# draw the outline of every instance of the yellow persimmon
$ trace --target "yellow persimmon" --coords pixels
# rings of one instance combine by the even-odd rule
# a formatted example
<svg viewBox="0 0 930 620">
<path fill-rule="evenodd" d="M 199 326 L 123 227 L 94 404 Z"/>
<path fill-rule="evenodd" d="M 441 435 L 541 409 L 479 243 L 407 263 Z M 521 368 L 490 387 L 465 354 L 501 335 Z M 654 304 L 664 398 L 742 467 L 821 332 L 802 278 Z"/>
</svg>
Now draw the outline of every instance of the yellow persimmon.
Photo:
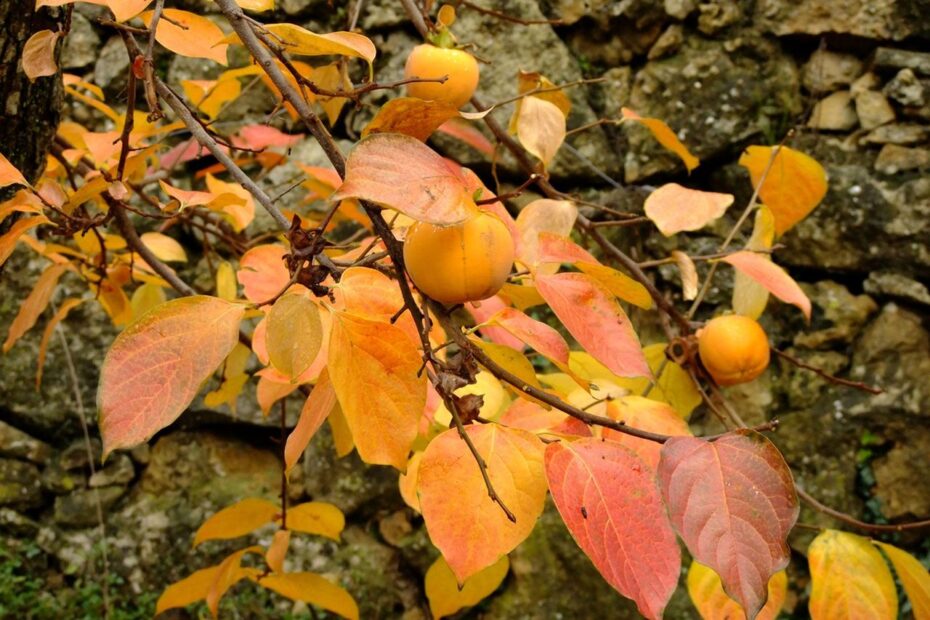
<svg viewBox="0 0 930 620">
<path fill-rule="evenodd" d="M 719 385 L 728 386 L 751 381 L 760 375 L 768 366 L 770 358 L 770 348 L 766 333 L 756 321 L 748 317 L 737 315 L 727 315 L 712 319 L 697 333 L 700 357 L 704 366 Z"/>
<path fill-rule="evenodd" d="M 514 245 L 510 232 L 504 223 L 495 215 L 481 211 L 477 212 L 462 224 L 443 227 L 424 222 L 418 222 L 409 228 L 404 245 L 404 257 L 408 274 L 420 291 L 439 302 L 450 304 L 481 300 L 492 296 L 502 287 L 510 272 L 514 258 Z"/>
<path fill-rule="evenodd" d="M 405 79 L 414 78 L 441 78 L 447 74 L 448 78 L 445 83 L 433 82 L 415 82 L 407 85 L 407 91 L 410 96 L 426 100 L 441 101 L 459 107 L 465 104 L 471 97 L 477 86 L 479 78 L 479 70 L 478 63 L 472 55 L 462 50 L 442 48 L 429 44 L 422 44 L 415 47 L 407 59 L 404 73 Z"/>
</svg>

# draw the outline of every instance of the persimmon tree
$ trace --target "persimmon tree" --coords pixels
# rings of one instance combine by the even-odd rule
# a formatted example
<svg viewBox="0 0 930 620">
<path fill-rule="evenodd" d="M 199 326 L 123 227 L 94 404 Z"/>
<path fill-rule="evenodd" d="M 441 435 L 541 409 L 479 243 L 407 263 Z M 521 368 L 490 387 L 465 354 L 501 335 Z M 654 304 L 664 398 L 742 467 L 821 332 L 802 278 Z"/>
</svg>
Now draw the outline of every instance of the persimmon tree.
<svg viewBox="0 0 930 620">
<path fill-rule="evenodd" d="M 5 336 L 4 351 L 37 324 L 66 272 L 80 278 L 90 293 L 62 300 L 44 329 L 37 384 L 50 335 L 78 303 L 98 303 L 121 330 L 103 362 L 98 395 L 99 427 L 106 454 L 136 446 L 172 424 L 202 390 L 209 406 L 233 405 L 245 384 L 257 377 L 257 401 L 266 415 L 281 408 L 283 470 L 288 474 L 323 423 L 330 424 L 340 456 L 356 450 L 364 462 L 397 468 L 400 496 L 422 519 L 441 556 L 425 575 L 425 589 L 435 616 L 449 615 L 493 593 L 508 572 L 507 554 L 527 539 L 549 495 L 573 537 L 607 582 L 649 618 L 660 618 L 680 578 L 682 541 L 692 557 L 687 588 L 703 617 L 776 617 L 786 596 L 789 536 L 803 500 L 866 535 L 926 527 L 928 522 L 876 526 L 831 509 L 797 487 L 787 463 L 765 433 L 777 430 L 777 420 L 749 428 L 720 386 L 754 379 L 770 360 L 768 339 L 755 322 L 774 297 L 810 318 L 812 303 L 775 259 L 778 239 L 811 212 L 827 193 L 826 173 L 816 161 L 784 144 L 750 146 L 740 159 L 754 190 L 716 254 L 695 255 L 684 240 L 667 258 L 638 263 L 603 232 L 609 226 L 650 226 L 666 237 L 707 227 L 734 206 L 734 196 L 669 183 L 655 189 L 645 201 L 645 217 L 584 201 L 554 187 L 548 169 L 569 131 L 567 88 L 531 71 L 515 76 L 513 100 L 491 105 L 481 101 L 478 64 L 453 38 L 455 11 L 402 3 L 425 43 L 414 51 L 402 82 L 378 82 L 373 69 L 378 49 L 355 29 L 319 34 L 289 23 L 263 23 L 253 17 L 274 8 L 274 0 L 215 0 L 226 24 L 152 0 L 82 0 L 111 10 L 101 23 L 121 36 L 131 61 L 125 109 L 110 107 L 100 89 L 71 74 L 62 76 L 66 94 L 101 117 L 107 130 L 95 132 L 70 120 L 59 128 L 43 177 L 33 182 L 0 155 L 0 186 L 19 190 L 0 210 L 10 229 L 0 238 L 0 264 L 20 245 L 47 265 Z M 248 497 L 208 518 L 193 542 L 240 538 L 269 523 L 278 527 L 269 546 L 248 546 L 166 588 L 157 611 L 204 601 L 215 615 L 222 596 L 241 579 L 351 619 L 360 615 L 350 592 L 315 573 L 286 571 L 288 546 L 294 533 L 339 539 L 345 519 L 337 507 L 315 501 L 288 506 L 285 474 L 279 503 Z M 888 543 L 829 528 L 816 536 L 808 552 L 813 584 L 809 610 L 813 618 L 896 618 L 898 601 L 889 561 L 919 618 L 930 616 L 930 576 L 914 558 Z M 249 84 L 260 81 L 305 135 L 254 123 L 226 135 L 215 122 Z M 309 198 L 286 209 L 254 179 L 289 162 L 288 148 L 302 140 L 318 141 L 330 167 L 299 166 Z M 506 192 L 425 144 L 436 131 L 462 141 L 494 162 L 506 152 L 526 177 L 520 187 Z M 231 45 L 244 48 L 252 62 L 223 70 L 215 80 L 167 84 L 153 59 L 165 52 L 227 65 Z M 358 133 L 355 147 L 343 154 L 332 135 L 345 111 L 383 89 L 395 94 Z M 56 80 L 55 47 L 66 31 L 33 34 L 21 65 L 31 80 Z M 692 170 L 701 164 L 665 122 L 624 109 L 598 123 L 639 123 Z M 197 230 L 211 271 L 212 285 L 186 283 L 172 266 L 189 260 L 173 231 Z M 695 318 L 709 288 L 720 277 L 733 280 L 732 321 L 704 326 Z M 688 419 L 701 404 L 729 430 L 716 436 L 693 436 Z M 678 265 L 682 291 L 660 291 L 648 270 L 665 263 Z M 660 325 L 665 341 L 642 343 L 627 312 Z M 285 428 L 284 399 L 297 391 L 305 401 L 295 428 Z M 510 201 L 530 187 L 542 196 L 511 216 Z M 277 228 L 263 235 L 253 223 L 260 207 Z M 495 116 L 499 104 L 516 102 L 507 128 Z M 812 370 L 851 389 L 879 389 Z M 72 5 L 76 0 L 38 0 L 35 7 Z M 596 221 L 582 214 L 578 205 L 592 206 Z"/>
</svg>

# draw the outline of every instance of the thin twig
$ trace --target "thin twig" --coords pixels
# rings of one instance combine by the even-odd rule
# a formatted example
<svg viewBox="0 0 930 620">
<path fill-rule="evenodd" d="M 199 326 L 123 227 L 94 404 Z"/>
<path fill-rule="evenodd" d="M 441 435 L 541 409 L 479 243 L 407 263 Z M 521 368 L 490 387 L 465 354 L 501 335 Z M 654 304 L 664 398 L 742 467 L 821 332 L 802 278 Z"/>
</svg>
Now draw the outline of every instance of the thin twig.
<svg viewBox="0 0 930 620">
<path fill-rule="evenodd" d="M 925 529 L 930 528 L 930 520 L 926 520 L 914 522 L 898 524 L 874 524 L 862 521 L 850 515 L 829 507 L 824 504 L 799 487 L 795 486 L 799 497 L 817 511 L 830 516 L 845 524 L 862 530 L 874 532 L 900 532 L 910 530 Z"/>
<path fill-rule="evenodd" d="M 799 359 L 785 352 L 772 347 L 771 350 L 780 358 L 800 368 L 811 371 L 827 381 L 834 384 L 841 385 L 864 391 L 874 395 L 882 394 L 884 390 L 880 388 L 861 382 L 840 378 L 830 374 L 819 368 L 806 363 Z"/>
</svg>

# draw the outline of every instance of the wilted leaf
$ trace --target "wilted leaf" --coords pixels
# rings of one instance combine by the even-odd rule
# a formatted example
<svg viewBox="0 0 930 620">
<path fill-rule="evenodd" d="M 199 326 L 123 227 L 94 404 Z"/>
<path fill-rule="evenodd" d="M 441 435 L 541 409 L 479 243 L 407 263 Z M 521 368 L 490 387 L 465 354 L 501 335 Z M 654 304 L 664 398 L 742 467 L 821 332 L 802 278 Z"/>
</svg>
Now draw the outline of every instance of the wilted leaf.
<svg viewBox="0 0 930 620">
<path fill-rule="evenodd" d="M 454 614 L 459 610 L 475 605 L 494 592 L 501 585 L 509 570 L 509 559 L 505 556 L 495 563 L 472 576 L 460 587 L 455 575 L 441 555 L 427 570 L 424 581 L 424 588 L 433 616 L 437 619 Z"/>
<path fill-rule="evenodd" d="M 835 618 L 868 618 L 872 620 L 895 620 L 898 616 L 898 599 L 892 574 L 878 550 L 865 538 L 850 533 L 833 530 L 825 530 L 814 539 L 808 550 L 808 560 L 812 582 L 809 609 L 812 620 L 831 620 Z"/>
<path fill-rule="evenodd" d="M 329 351 L 329 374 L 342 409 L 361 457 L 367 463 L 392 465 L 400 469 L 406 464 L 408 453 L 416 436 L 419 419 L 426 400 L 425 374 L 416 376 L 422 363 L 416 346 L 400 328 L 387 322 L 375 321 L 346 313 L 334 312 Z"/>
<path fill-rule="evenodd" d="M 266 335 L 266 345 L 271 364 L 286 375 L 292 380 L 296 380 L 314 361 L 322 346 L 323 330 L 319 308 L 306 290 L 301 287 L 299 292 L 286 294 L 278 299 L 267 314 Z"/>
<path fill-rule="evenodd" d="M 20 306 L 19 310 L 10 325 L 7 337 L 2 348 L 3 353 L 7 353 L 23 335 L 34 326 L 40 315 L 45 311 L 58 284 L 59 279 L 69 267 L 69 263 L 49 265 L 42 273 L 26 298 Z"/>
<path fill-rule="evenodd" d="M 912 556 L 904 551 L 890 544 L 872 540 L 873 544 L 878 545 L 891 562 L 898 577 L 910 601 L 915 619 L 922 620 L 930 617 L 930 575 L 927 568 Z"/>
<path fill-rule="evenodd" d="M 194 540 L 194 547 L 208 540 L 221 540 L 235 538 L 248 534 L 262 526 L 273 521 L 275 517 L 280 511 L 280 506 L 264 499 L 254 498 L 247 498 L 214 514 L 198 528 Z"/>
<path fill-rule="evenodd" d="M 539 239 L 540 233 L 548 233 L 567 238 L 573 227 L 578 214 L 577 207 L 571 201 L 543 199 L 538 199 L 528 204 L 521 210 L 516 219 L 516 226 L 520 232 L 519 241 L 517 245 L 517 259 L 528 268 L 534 268 L 538 260 Z M 544 273 L 554 273 L 558 269 L 554 267 L 538 267 Z"/>
<path fill-rule="evenodd" d="M 459 117 L 459 110 L 450 104 L 439 101 L 431 101 L 413 97 L 402 97 L 391 100 L 381 107 L 375 116 L 362 131 L 363 138 L 373 133 L 398 133 L 407 135 L 424 141 L 445 122 L 450 119 Z"/>
<path fill-rule="evenodd" d="M 714 441 L 688 437 L 673 437 L 664 444 L 658 469 L 659 486 L 673 525 L 695 559 L 718 573 L 728 594 L 737 600 L 751 618 L 763 607 L 767 594 L 767 585 L 772 575 L 786 567 L 791 556 L 786 539 L 798 516 L 799 508 L 791 472 L 777 448 L 763 436 L 753 431 L 740 430 L 729 433 Z"/>
<path fill-rule="evenodd" d="M 720 577 L 711 569 L 694 560 L 689 569 L 687 579 L 687 587 L 690 598 L 704 620 L 745 620 L 746 616 L 739 604 L 728 596 L 723 589 Z M 778 571 L 768 582 L 768 600 L 754 620 L 775 620 L 784 604 L 787 592 L 787 575 L 785 571 Z"/>
<path fill-rule="evenodd" d="M 280 293 L 290 280 L 290 275 L 284 263 L 283 258 L 288 252 L 282 245 L 272 244 L 256 246 L 246 252 L 240 260 L 240 267 L 237 273 L 238 282 L 243 286 L 245 298 L 254 303 L 263 303 Z"/>
<path fill-rule="evenodd" d="M 784 269 L 772 262 L 769 256 L 750 251 L 739 251 L 721 259 L 761 285 L 778 298 L 801 309 L 805 317 L 810 321 L 811 309 L 811 302 L 805 293 Z"/>
<path fill-rule="evenodd" d="M 338 541 L 345 525 L 345 519 L 343 513 L 334 505 L 323 502 L 306 502 L 289 508 L 287 514 L 287 527 L 292 530 L 304 533 L 319 535 Z"/>
<path fill-rule="evenodd" d="M 629 120 L 638 122 L 647 127 L 654 137 L 662 146 L 678 155 L 685 165 L 689 173 L 701 163 L 687 148 L 665 122 L 658 119 L 639 116 L 636 112 L 627 108 L 622 108 L 621 112 L 624 120 Z"/>
<path fill-rule="evenodd" d="M 744 273 L 737 270 L 734 274 L 734 283 L 732 301 L 734 312 L 757 320 L 762 314 L 767 304 L 769 294 L 766 288 Z M 763 204 L 756 212 L 753 232 L 746 246 L 747 250 L 758 251 L 771 249 L 774 242 L 774 220 L 771 210 Z M 772 260 L 769 254 L 763 254 L 767 260 Z"/>
<path fill-rule="evenodd" d="M 605 288 L 585 274 L 575 273 L 561 273 L 553 275 L 538 275 L 535 279 L 537 289 L 569 332 L 587 351 L 616 375 L 631 377 L 643 376 L 648 377 L 652 374 L 647 364 L 637 336 L 628 317 Z"/>
<path fill-rule="evenodd" d="M 521 143 L 527 151 L 542 161 L 547 167 L 564 141 L 566 134 L 566 120 L 561 110 L 554 103 L 535 97 L 531 96 L 523 99 L 517 122 L 517 135 Z"/>
<path fill-rule="evenodd" d="M 662 234 L 667 237 L 682 231 L 692 231 L 700 229 L 722 216 L 735 199 L 731 194 L 708 192 L 687 188 L 675 183 L 668 183 L 653 191 L 646 199 L 644 206 L 646 216 L 656 224 Z"/>
<path fill-rule="evenodd" d="M 774 216 L 776 236 L 781 235 L 807 216 L 822 200 L 826 194 L 827 188 L 826 172 L 816 160 L 802 153 L 781 145 L 759 191 L 760 200 L 770 208 Z M 775 147 L 761 146 L 749 146 L 740 158 L 739 164 L 748 170 L 754 187 L 758 187 L 764 172 L 769 165 Z"/>
<path fill-rule="evenodd" d="M 327 370 L 324 368 L 317 382 L 302 409 L 297 424 L 287 439 L 284 452 L 285 466 L 286 471 L 290 470 L 297 462 L 312 438 L 332 410 L 336 405 L 336 395 L 330 382 Z"/>
<path fill-rule="evenodd" d="M 145 246 L 159 259 L 166 262 L 187 262 L 186 254 L 182 246 L 176 240 L 161 233 L 155 232 L 148 232 L 142 234 L 140 238 Z"/>
<path fill-rule="evenodd" d="M 390 207 L 414 219 L 440 225 L 450 225 L 463 222 L 470 214 L 468 203 L 470 196 L 464 180 L 455 167 L 418 139 L 400 134 L 374 134 L 358 143 L 347 159 L 345 182 L 330 199 L 359 198 Z"/>
<path fill-rule="evenodd" d="M 167 49 L 182 56 L 210 59 L 222 65 L 227 65 L 227 46 L 223 41 L 225 35 L 219 27 L 207 18 L 187 11 L 169 8 L 163 10 L 162 16 L 168 18 L 159 20 L 156 32 L 156 40 Z M 139 16 L 147 27 L 151 25 L 153 11 L 146 11 Z"/>
<path fill-rule="evenodd" d="M 595 438 L 549 444 L 546 450 L 546 473 L 554 503 L 573 537 L 607 582 L 623 595 L 635 601 L 641 613 L 648 618 L 660 618 L 664 608 L 676 587 L 680 570 L 680 551 L 657 489 L 653 469 L 627 448 Z"/>
<path fill-rule="evenodd" d="M 131 325 L 116 337 L 102 365 L 98 394 L 99 425 L 104 444 L 104 455 L 118 448 L 128 448 L 144 441 L 176 419 L 195 397 L 201 385 L 219 366 L 238 342 L 239 324 L 245 310 L 243 306 L 206 296 L 190 296 L 166 302 Z"/>
<path fill-rule="evenodd" d="M 12 185 L 18 185 L 29 186 L 29 184 L 19 170 L 11 164 L 7 158 L 0 152 L 0 188 Z"/>
<path fill-rule="evenodd" d="M 695 264 L 687 254 L 678 250 L 673 250 L 671 254 L 675 261 L 680 273 L 682 284 L 682 292 L 684 300 L 692 300 L 697 296 L 698 290 L 698 277 Z"/>
<path fill-rule="evenodd" d="M 50 30 L 41 30 L 30 37 L 23 48 L 22 57 L 22 69 L 31 82 L 40 77 L 51 76 L 56 74 L 58 70 L 55 54 L 55 50 L 58 40 L 62 38 L 64 32 L 54 32 Z"/>
<path fill-rule="evenodd" d="M 451 429 L 435 437 L 428 445 L 420 463 L 418 486 L 420 505 L 430 539 L 442 553 L 460 584 L 497 561 L 512 550 L 530 534 L 544 506 L 546 491 L 542 443 L 531 433 L 494 424 L 467 425 L 466 430 L 487 465 L 487 473 L 497 494 L 517 519 L 512 523 L 500 507 L 490 498 L 477 463 L 457 431 Z M 450 501 L 450 489 L 455 489 L 455 501 Z"/>
<path fill-rule="evenodd" d="M 308 603 L 352 620 L 357 620 L 359 616 L 359 610 L 354 600 L 346 590 L 332 583 L 320 575 L 308 572 L 295 572 L 297 573 L 274 574 L 263 577 L 258 580 L 259 585 L 293 600 Z"/>
</svg>

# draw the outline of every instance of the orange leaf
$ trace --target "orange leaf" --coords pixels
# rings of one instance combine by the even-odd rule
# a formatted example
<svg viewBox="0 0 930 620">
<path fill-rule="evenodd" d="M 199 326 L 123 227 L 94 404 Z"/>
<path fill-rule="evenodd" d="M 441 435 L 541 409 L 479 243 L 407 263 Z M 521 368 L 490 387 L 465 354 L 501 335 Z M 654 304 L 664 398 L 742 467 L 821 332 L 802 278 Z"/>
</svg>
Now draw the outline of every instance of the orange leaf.
<svg viewBox="0 0 930 620">
<path fill-rule="evenodd" d="M 638 122 L 647 127 L 654 137 L 662 146 L 678 155 L 685 165 L 689 173 L 699 165 L 700 161 L 693 155 L 690 152 L 666 123 L 658 119 L 640 116 L 635 112 L 627 108 L 622 108 L 621 112 L 624 120 L 630 120 Z"/>
<path fill-rule="evenodd" d="M 441 555 L 428 569 L 424 578 L 424 588 L 433 616 L 437 619 L 455 614 L 461 609 L 475 605 L 493 593 L 500 585 L 508 573 L 510 564 L 507 556 L 471 577 L 460 587 L 451 569 Z"/>
<path fill-rule="evenodd" d="M 0 187 L 5 187 L 9 185 L 18 185 L 29 186 L 29 184 L 18 169 L 12 165 L 4 155 L 0 152 Z"/>
<path fill-rule="evenodd" d="M 420 140 L 400 134 L 374 134 L 358 143 L 347 159 L 345 182 L 330 199 L 359 198 L 393 208 L 414 219 L 440 225 L 461 224 L 470 214 L 468 200 L 470 196 L 463 178 L 457 169 Z"/>
<path fill-rule="evenodd" d="M 537 289 L 572 336 L 594 357 L 616 375 L 628 377 L 648 377 L 652 375 L 635 332 L 628 317 L 606 288 L 585 274 L 575 273 L 561 273 L 553 275 L 537 275 L 535 280 Z"/>
<path fill-rule="evenodd" d="M 16 221 L 10 228 L 6 234 L 0 236 L 0 265 L 3 265 L 15 248 L 18 241 L 22 235 L 30 229 L 45 223 L 49 223 L 49 220 L 43 215 L 39 215 L 33 217 L 23 218 Z"/>
<path fill-rule="evenodd" d="M 452 118 L 438 127 L 437 131 L 453 137 L 470 146 L 479 152 L 489 157 L 493 157 L 495 149 L 493 144 L 488 140 L 486 136 L 472 124 L 466 120 L 461 118 Z"/>
<path fill-rule="evenodd" d="M 543 445 L 533 434 L 523 430 L 511 429 L 494 424 L 468 425 L 466 430 L 487 466 L 487 473 L 497 494 L 517 519 L 512 523 L 501 508 L 489 496 L 478 465 L 465 443 L 454 428 L 434 438 L 425 449 L 418 472 L 418 488 L 421 509 L 431 541 L 439 548 L 460 584 L 476 573 L 493 564 L 523 541 L 531 532 L 543 508 L 546 495 L 546 483 L 543 468 Z M 455 492 L 454 500 L 449 493 L 453 488 Z"/>
<path fill-rule="evenodd" d="M 267 315 L 266 330 L 266 346 L 271 364 L 294 381 L 313 363 L 322 346 L 323 330 L 319 307 L 302 286 L 297 285 L 298 292 L 285 294 L 276 300 Z"/>
<path fill-rule="evenodd" d="M 899 579 L 903 586 L 912 606 L 914 617 L 919 620 L 930 618 L 930 574 L 925 566 L 908 553 L 890 544 L 872 540 L 873 544 L 878 545 L 890 560 Z"/>
<path fill-rule="evenodd" d="M 268 547 L 265 556 L 266 562 L 269 568 L 275 573 L 280 573 L 284 571 L 283 563 L 289 547 L 291 530 L 278 530 L 275 533 L 271 543 Z"/>
<path fill-rule="evenodd" d="M 739 164 L 748 170 L 754 187 L 758 187 L 765 169 L 769 169 L 758 195 L 762 202 L 771 209 L 775 219 L 775 230 L 778 237 L 807 216 L 822 200 L 826 194 L 827 184 L 826 172 L 818 162 L 805 154 L 783 146 L 779 149 L 770 168 L 769 164 L 775 147 L 749 146 L 740 159 Z"/>
<path fill-rule="evenodd" d="M 274 574 L 263 577 L 257 580 L 261 586 L 293 600 L 312 604 L 351 620 L 359 620 L 359 611 L 357 605 L 349 593 L 318 574 L 307 572 Z"/>
<path fill-rule="evenodd" d="M 214 514 L 198 528 L 193 543 L 195 547 L 208 540 L 224 540 L 243 536 L 274 520 L 280 511 L 280 506 L 267 500 L 256 498 L 247 498 Z"/>
<path fill-rule="evenodd" d="M 217 196 L 216 200 L 210 203 L 211 208 L 220 212 L 227 218 L 237 232 L 243 230 L 254 218 L 255 206 L 253 197 L 245 188 L 236 183 L 228 183 L 220 180 L 208 173 L 206 177 L 206 184 L 209 191 Z"/>
<path fill-rule="evenodd" d="M 113 12 L 117 21 L 123 22 L 137 15 L 150 4 L 153 0 L 77 0 L 83 3 L 95 4 L 109 7 Z M 61 6 L 69 4 L 73 4 L 76 0 L 36 0 L 36 9 L 46 6 Z"/>
<path fill-rule="evenodd" d="M 52 264 L 45 269 L 38 279 L 32 290 L 22 303 L 16 316 L 10 325 L 7 337 L 2 348 L 4 353 L 8 352 L 17 341 L 30 329 L 34 326 L 39 317 L 48 305 L 52 295 L 57 287 L 59 279 L 71 265 L 67 264 Z"/>
<path fill-rule="evenodd" d="M 407 456 L 417 432 L 418 422 L 426 400 L 425 374 L 418 376 L 421 362 L 416 346 L 400 328 L 387 322 L 375 321 L 347 313 L 334 312 L 329 351 L 329 370 L 331 381 L 361 457 L 367 463 L 392 465 L 400 469 L 406 464 Z"/>
<path fill-rule="evenodd" d="M 182 56 L 210 59 L 222 65 L 227 65 L 227 44 L 223 42 L 225 35 L 219 27 L 207 18 L 190 12 L 177 9 L 163 9 L 163 16 L 168 18 L 158 22 L 156 33 L 156 40 L 167 49 Z M 139 16 L 147 27 L 151 25 L 153 11 L 146 11 Z"/>
<path fill-rule="evenodd" d="M 274 297 L 290 282 L 290 275 L 283 260 L 288 251 L 281 245 L 275 244 L 257 246 L 246 252 L 240 260 L 240 267 L 237 273 L 238 282 L 243 286 L 245 298 L 254 303 L 262 303 Z"/>
<path fill-rule="evenodd" d="M 42 30 L 32 35 L 27 41 L 22 51 L 22 69 L 31 82 L 40 77 L 51 76 L 56 74 L 58 70 L 55 54 L 55 49 L 59 40 L 64 36 L 64 32 L 54 32 L 50 30 Z"/>
<path fill-rule="evenodd" d="M 264 550 L 256 545 L 236 552 L 226 557 L 217 567 L 216 576 L 205 598 L 208 607 L 214 618 L 217 618 L 219 601 L 228 590 L 239 581 L 245 578 L 255 578 L 260 574 L 258 570 L 253 568 L 245 568 L 241 566 L 242 557 L 247 553 L 260 553 Z"/>
<path fill-rule="evenodd" d="M 749 251 L 740 251 L 720 259 L 729 264 L 764 287 L 775 296 L 787 303 L 797 306 L 809 321 L 811 313 L 811 301 L 786 271 L 771 261 L 768 256 Z"/>
<path fill-rule="evenodd" d="M 204 381 L 212 375 L 238 342 L 239 326 L 245 307 L 215 298 L 199 295 L 172 300 L 155 308 L 118 335 L 107 354 L 102 366 L 98 392 L 99 425 L 104 444 L 104 455 L 115 449 L 137 445 L 174 421 L 192 401 Z"/>
<path fill-rule="evenodd" d="M 326 369 L 324 368 L 317 382 L 302 409 L 297 424 L 287 439 L 284 452 L 285 467 L 288 472 L 297 462 L 310 441 L 336 404 L 336 395 L 331 383 Z"/>
<path fill-rule="evenodd" d="M 216 118 L 224 108 L 241 94 L 241 85 L 238 79 L 227 79 L 216 80 L 183 80 L 181 84 L 187 98 L 211 120 Z"/>
<path fill-rule="evenodd" d="M 728 596 L 724 590 L 719 576 L 711 569 L 693 560 L 688 572 L 687 587 L 690 598 L 704 620 L 745 620 L 746 616 L 739 604 Z M 787 575 L 785 571 L 779 571 L 768 582 L 768 598 L 765 605 L 756 617 L 756 620 L 776 620 L 785 601 L 787 590 Z"/>
<path fill-rule="evenodd" d="M 205 599 L 217 577 L 219 566 L 213 566 L 195 572 L 185 578 L 166 587 L 156 603 L 156 616 L 169 609 L 184 607 Z"/>
<path fill-rule="evenodd" d="M 65 319 L 71 310 L 83 302 L 84 300 L 77 298 L 67 298 L 59 307 L 57 311 L 49 321 L 43 333 L 38 353 L 36 380 L 36 390 L 40 388 L 44 364 L 49 342 L 56 326 Z"/>
<path fill-rule="evenodd" d="M 391 100 L 381 107 L 377 114 L 362 131 L 363 138 L 373 133 L 401 133 L 425 141 L 438 127 L 448 120 L 459 117 L 459 109 L 450 104 L 440 101 L 431 101 L 413 97 L 402 97 Z"/>
<path fill-rule="evenodd" d="M 566 119 L 561 110 L 554 103 L 535 97 L 531 96 L 523 99 L 516 125 L 518 138 L 526 150 L 543 162 L 544 166 L 548 166 L 564 141 L 566 134 Z"/>
<path fill-rule="evenodd" d="M 275 0 L 236 0 L 236 4 L 240 6 L 242 9 L 255 12 L 263 12 L 275 9 Z"/>
<path fill-rule="evenodd" d="M 345 519 L 343 513 L 334 505 L 322 502 L 307 502 L 289 508 L 287 514 L 287 527 L 292 530 L 304 533 L 319 535 L 338 541 L 345 525 Z"/>
<path fill-rule="evenodd" d="M 731 194 L 708 192 L 687 188 L 675 183 L 668 183 L 655 190 L 647 197 L 644 206 L 646 216 L 656 224 L 662 234 L 667 237 L 682 231 L 692 231 L 700 229 L 722 216 L 735 199 Z"/>
<path fill-rule="evenodd" d="M 812 620 L 831 620 L 835 618 L 868 618 L 872 620 L 893 620 L 898 617 L 898 599 L 893 577 L 880 553 L 864 538 L 850 533 L 833 530 L 825 530 L 814 539 L 808 550 L 808 559 L 812 582 L 809 609 Z"/>
<path fill-rule="evenodd" d="M 691 435 L 688 425 L 669 404 L 634 395 L 628 395 L 606 402 L 606 413 L 611 419 L 622 422 L 632 428 L 673 436 L 687 436 Z M 602 438 L 624 445 L 639 456 L 655 470 L 658 466 L 660 458 L 661 444 L 632 436 L 615 430 L 603 429 Z"/>
</svg>

